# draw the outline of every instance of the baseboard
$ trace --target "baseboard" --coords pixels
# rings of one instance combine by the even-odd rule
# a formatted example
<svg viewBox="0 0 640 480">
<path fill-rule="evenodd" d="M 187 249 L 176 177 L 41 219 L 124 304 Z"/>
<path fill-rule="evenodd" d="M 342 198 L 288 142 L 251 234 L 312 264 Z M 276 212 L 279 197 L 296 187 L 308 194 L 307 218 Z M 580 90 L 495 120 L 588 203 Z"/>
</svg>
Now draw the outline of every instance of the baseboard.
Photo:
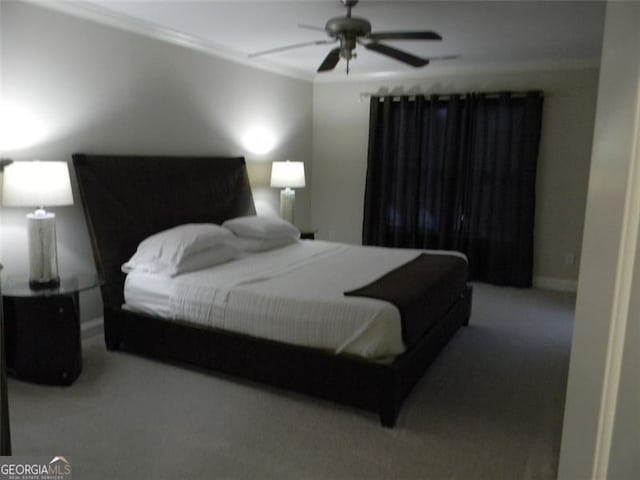
<svg viewBox="0 0 640 480">
<path fill-rule="evenodd" d="M 539 276 L 533 278 L 533 286 L 536 288 L 566 292 L 577 292 L 578 282 L 575 280 L 566 279 L 550 277 L 545 277 Z"/>
<path fill-rule="evenodd" d="M 99 317 L 88 321 L 81 322 L 80 329 L 81 327 L 81 335 L 84 339 L 92 337 L 98 335 L 102 334 L 103 330 L 103 317 Z"/>
</svg>

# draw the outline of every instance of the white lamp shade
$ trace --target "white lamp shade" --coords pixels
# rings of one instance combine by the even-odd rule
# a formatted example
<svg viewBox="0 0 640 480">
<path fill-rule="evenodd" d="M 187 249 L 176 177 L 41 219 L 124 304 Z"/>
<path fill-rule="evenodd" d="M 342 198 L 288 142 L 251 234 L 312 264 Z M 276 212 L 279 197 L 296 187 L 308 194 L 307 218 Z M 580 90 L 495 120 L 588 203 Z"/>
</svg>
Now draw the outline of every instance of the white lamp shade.
<svg viewBox="0 0 640 480">
<path fill-rule="evenodd" d="M 46 207 L 72 205 L 73 199 L 68 166 L 66 162 L 62 161 L 43 162 L 39 161 L 26 161 L 24 162 L 15 162 L 5 167 L 3 177 L 2 205 L 6 206 L 19 207 Z"/>
<path fill-rule="evenodd" d="M 283 162 L 272 162 L 271 180 L 270 183 L 271 187 L 288 188 L 301 188 L 305 187 L 304 162 L 294 162 L 287 161 Z"/>
</svg>

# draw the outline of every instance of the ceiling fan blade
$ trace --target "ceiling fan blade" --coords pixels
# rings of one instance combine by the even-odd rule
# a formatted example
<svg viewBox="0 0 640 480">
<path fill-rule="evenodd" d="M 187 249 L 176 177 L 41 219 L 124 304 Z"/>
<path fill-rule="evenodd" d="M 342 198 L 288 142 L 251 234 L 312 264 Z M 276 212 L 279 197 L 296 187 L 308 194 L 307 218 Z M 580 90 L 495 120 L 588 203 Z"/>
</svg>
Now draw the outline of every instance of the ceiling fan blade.
<svg viewBox="0 0 640 480">
<path fill-rule="evenodd" d="M 442 40 L 442 36 L 435 32 L 431 31 L 403 31 L 401 32 L 377 32 L 368 34 L 368 38 L 372 40 Z"/>
<path fill-rule="evenodd" d="M 312 30 L 317 31 L 325 32 L 325 28 L 306 24 L 298 24 L 299 29 L 300 28 Z"/>
<path fill-rule="evenodd" d="M 421 58 L 407 52 L 382 44 L 374 42 L 364 44 L 365 48 L 390 57 L 402 62 L 406 63 L 415 67 L 421 67 L 428 64 L 429 60 Z"/>
<path fill-rule="evenodd" d="M 328 40 L 321 40 L 305 42 L 290 45 L 261 51 L 253 53 L 248 54 L 250 58 L 264 55 L 274 53 L 315 45 L 321 45 L 334 43 L 338 40 L 332 39 Z"/>
<path fill-rule="evenodd" d="M 318 68 L 317 72 L 321 72 L 333 70 L 339 61 L 340 57 L 340 47 L 335 47 L 337 48 L 332 49 Z"/>
</svg>

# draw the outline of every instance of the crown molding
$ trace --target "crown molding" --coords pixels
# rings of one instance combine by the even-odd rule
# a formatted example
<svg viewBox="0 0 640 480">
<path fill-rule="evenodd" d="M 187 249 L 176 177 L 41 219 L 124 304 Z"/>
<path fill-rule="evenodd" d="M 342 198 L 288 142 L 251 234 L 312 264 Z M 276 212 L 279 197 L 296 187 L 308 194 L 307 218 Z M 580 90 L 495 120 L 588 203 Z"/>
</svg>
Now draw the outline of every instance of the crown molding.
<svg viewBox="0 0 640 480">
<path fill-rule="evenodd" d="M 411 80 L 459 75 L 498 74 L 512 74 L 538 72 L 550 72 L 584 70 L 598 70 L 600 66 L 600 59 L 591 59 L 589 60 L 577 60 L 560 62 L 556 60 L 528 62 L 448 64 L 446 62 L 430 65 L 424 68 L 408 70 L 367 73 L 360 73 L 345 75 L 338 72 L 333 72 L 315 75 L 313 83 L 330 83 L 359 82 L 381 80 Z"/>
<path fill-rule="evenodd" d="M 594 69 L 599 69 L 600 59 L 561 61 L 555 60 L 527 62 L 495 63 L 467 63 L 461 64 L 444 61 L 433 62 L 427 68 L 366 73 L 354 73 L 347 75 L 341 70 L 319 74 L 315 72 L 311 73 L 298 69 L 281 65 L 262 58 L 249 58 L 243 53 L 182 33 L 112 11 L 95 4 L 70 0 L 17 0 L 19 1 L 122 30 L 152 38 L 214 56 L 229 61 L 268 72 L 314 83 L 335 83 L 373 81 L 381 79 L 391 80 L 416 79 L 457 75 L 521 73 Z"/>
<path fill-rule="evenodd" d="M 276 64 L 260 58 L 249 58 L 243 53 L 234 51 L 225 47 L 207 42 L 199 38 L 185 34 L 109 10 L 94 4 L 83 2 L 64 0 L 18 0 L 24 3 L 35 5 L 43 8 L 140 35 L 148 37 L 201 52 L 246 66 L 297 79 L 312 82 L 315 75 L 301 70 Z"/>
</svg>

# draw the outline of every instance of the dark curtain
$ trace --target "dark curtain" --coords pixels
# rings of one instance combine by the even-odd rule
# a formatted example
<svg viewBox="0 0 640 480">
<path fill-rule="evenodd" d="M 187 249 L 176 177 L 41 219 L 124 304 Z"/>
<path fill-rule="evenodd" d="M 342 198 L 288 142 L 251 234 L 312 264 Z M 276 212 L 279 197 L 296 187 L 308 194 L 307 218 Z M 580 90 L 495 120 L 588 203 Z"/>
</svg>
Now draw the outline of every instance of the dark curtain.
<svg viewBox="0 0 640 480">
<path fill-rule="evenodd" d="M 446 248 L 450 245 L 458 245 L 460 224 L 459 220 L 463 201 L 463 177 L 460 173 L 463 168 L 465 141 L 460 141 L 468 136 L 468 112 L 459 95 L 444 101 L 435 96 L 428 99 L 417 97 L 414 101 L 404 96 L 397 102 L 388 97 L 381 102 L 376 98 L 371 101 L 370 116 L 369 158 L 366 183 L 363 239 L 365 244 L 395 247 L 430 248 Z"/>
<path fill-rule="evenodd" d="M 464 96 L 400 98 L 372 98 L 370 108 L 370 129 L 363 232 L 363 244 L 397 247 L 461 250 L 468 255 L 471 278 L 498 284 L 526 287 L 531 285 L 533 257 L 533 227 L 535 200 L 535 175 L 541 124 L 542 96 L 536 91 L 523 96 L 506 93 L 498 95 L 473 94 Z"/>
</svg>

